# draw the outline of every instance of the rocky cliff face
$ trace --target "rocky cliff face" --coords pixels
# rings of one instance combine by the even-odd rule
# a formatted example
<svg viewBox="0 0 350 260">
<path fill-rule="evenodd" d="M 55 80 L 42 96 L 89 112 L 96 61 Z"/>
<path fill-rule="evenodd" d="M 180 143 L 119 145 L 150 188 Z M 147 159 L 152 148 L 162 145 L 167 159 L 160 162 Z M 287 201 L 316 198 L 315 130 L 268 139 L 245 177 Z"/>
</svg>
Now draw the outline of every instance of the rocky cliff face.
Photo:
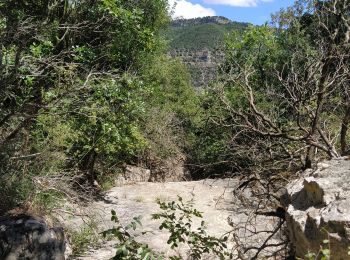
<svg viewBox="0 0 350 260">
<path fill-rule="evenodd" d="M 317 253 L 320 249 L 320 245 L 327 249 L 330 248 L 331 254 L 331 259 L 349 259 L 350 243 L 350 161 L 345 158 L 319 163 L 316 170 L 309 170 L 303 173 L 303 177 L 296 180 L 288 185 L 286 194 L 282 197 L 282 201 L 286 209 L 286 215 L 288 234 L 295 250 L 296 255 L 302 258 L 309 252 Z M 327 240 L 330 242 L 325 244 L 323 240 Z"/>
<path fill-rule="evenodd" d="M 215 79 L 217 73 L 217 69 L 219 65 L 224 59 L 224 55 L 222 51 L 216 50 L 210 50 L 206 48 L 199 50 L 191 50 L 183 49 L 173 50 L 169 52 L 169 55 L 174 58 L 180 58 L 187 67 L 191 73 L 192 81 L 193 86 L 197 89 L 204 88 L 210 82 Z"/>
<path fill-rule="evenodd" d="M 224 17 L 216 16 L 211 17 L 207 17 L 191 19 L 180 19 L 173 21 L 168 31 L 166 31 L 165 36 L 168 40 L 170 45 L 169 56 L 180 58 L 188 67 L 192 76 L 192 81 L 195 88 L 202 88 L 208 85 L 211 80 L 215 78 L 218 65 L 224 60 L 224 52 L 222 51 L 226 35 L 232 31 L 243 31 L 248 27 L 249 23 L 241 23 L 232 21 Z"/>
</svg>

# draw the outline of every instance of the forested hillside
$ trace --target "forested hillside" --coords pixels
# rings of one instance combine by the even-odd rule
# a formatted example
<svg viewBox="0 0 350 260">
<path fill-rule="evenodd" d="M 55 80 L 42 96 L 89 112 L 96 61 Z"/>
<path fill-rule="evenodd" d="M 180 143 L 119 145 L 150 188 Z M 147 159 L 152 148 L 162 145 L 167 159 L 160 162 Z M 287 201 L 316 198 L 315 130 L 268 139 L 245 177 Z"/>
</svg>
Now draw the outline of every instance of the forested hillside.
<svg viewBox="0 0 350 260">
<path fill-rule="evenodd" d="M 172 58 L 178 57 L 190 70 L 192 82 L 196 88 L 204 88 L 216 77 L 218 65 L 224 60 L 224 42 L 229 33 L 234 31 L 240 33 L 247 29 L 249 25 L 248 23 L 240 23 L 232 21 L 224 17 L 212 16 L 214 17 L 209 17 L 190 19 L 179 19 L 172 21 L 169 27 L 165 32 L 165 38 L 168 42 L 169 48 L 168 52 Z"/>
<path fill-rule="evenodd" d="M 227 34 L 233 31 L 244 31 L 248 27 L 249 23 L 241 23 L 232 21 L 224 17 L 212 16 L 214 17 L 208 17 L 192 19 L 178 19 L 171 22 L 170 27 L 166 32 L 166 37 L 169 41 L 169 47 L 173 50 L 182 49 L 191 50 L 191 51 L 207 49 L 212 50 L 223 47 L 224 41 Z"/>
</svg>

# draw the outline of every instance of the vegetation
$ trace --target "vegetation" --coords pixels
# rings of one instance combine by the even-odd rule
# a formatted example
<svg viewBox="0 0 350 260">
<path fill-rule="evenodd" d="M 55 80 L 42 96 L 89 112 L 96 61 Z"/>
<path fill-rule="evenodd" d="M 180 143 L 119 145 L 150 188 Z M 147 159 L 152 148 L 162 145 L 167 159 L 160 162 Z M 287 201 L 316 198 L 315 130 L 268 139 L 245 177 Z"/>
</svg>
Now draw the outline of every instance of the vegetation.
<svg viewBox="0 0 350 260">
<path fill-rule="evenodd" d="M 167 158 L 182 151 L 187 143 L 178 144 L 177 140 L 186 140 L 183 129 L 190 126 L 196 109 L 195 95 L 183 66 L 178 62 L 165 57 L 164 44 L 158 32 L 168 23 L 167 2 L 163 0 L 121 1 L 57 1 L 53 0 L 20 2 L 7 0 L 0 3 L 0 83 L 2 87 L 0 91 L 0 182 L 5 189 L 0 190 L 2 196 L 6 198 L 0 208 L 5 211 L 15 205 L 24 203 L 34 196 L 39 198 L 38 193 L 50 194 L 54 191 L 63 195 L 78 196 L 75 191 L 83 189 L 88 190 L 96 186 L 96 180 L 108 180 L 111 172 L 116 172 L 126 163 L 149 162 L 157 158 Z M 164 136 L 173 137 L 167 143 L 157 142 Z M 161 131 L 153 131 L 161 125 Z"/>
<path fill-rule="evenodd" d="M 349 53 L 349 21 L 342 15 L 347 12 L 348 4 L 343 4 L 337 1 L 313 2 L 315 1 L 297 1 L 296 6 L 280 13 L 275 16 L 276 27 L 267 26 L 250 27 L 242 36 L 236 33 L 231 34 L 227 41 L 225 61 L 221 68 L 221 78 L 207 92 L 203 105 L 208 114 L 208 123 L 202 130 L 197 147 L 205 147 L 196 153 L 195 157 L 199 162 L 220 165 L 223 171 L 227 170 L 241 172 L 245 169 L 254 169 L 258 172 L 279 172 L 311 167 L 314 162 L 322 158 L 336 157 L 347 152 L 348 104 L 349 106 L 348 91 L 349 61 L 347 53 Z"/>
<path fill-rule="evenodd" d="M 104 237 L 110 236 L 118 239 L 119 243 L 116 249 L 116 254 L 114 259 L 147 259 L 151 260 L 156 259 L 162 259 L 161 256 L 151 250 L 147 244 L 138 243 L 135 239 L 136 237 L 131 234 L 129 230 L 135 231 L 138 226 L 142 226 L 140 219 L 142 217 L 134 217 L 130 224 L 123 226 L 120 222 L 114 210 L 111 211 L 112 216 L 111 219 L 117 226 L 105 231 L 102 233 Z"/>
<path fill-rule="evenodd" d="M 99 191 L 98 181 L 107 180 L 102 188 L 112 185 L 114 175 L 127 164 L 141 164 L 151 169 L 168 171 L 166 161 L 182 160 L 194 178 L 239 174 L 244 176 L 240 189 L 250 185 L 254 188 L 253 195 L 261 199 L 260 207 L 276 202 L 275 194 L 296 170 L 312 167 L 319 159 L 349 155 L 350 94 L 349 87 L 350 20 L 348 0 L 297 0 L 293 6 L 274 15 L 271 25 L 255 26 L 231 22 L 221 17 L 174 21 L 169 31 L 165 30 L 170 21 L 166 0 L 80 0 L 29 0 L 25 1 L 3 0 L 0 4 L 0 178 L 1 214 L 16 206 L 38 208 L 46 213 L 56 207 L 62 198 L 84 199 Z M 153 216 L 163 220 L 162 228 L 170 231 L 169 244 L 174 247 L 183 242 L 190 244 L 192 257 L 198 260 L 204 253 L 214 253 L 220 260 L 230 256 L 225 250 L 225 240 L 206 236 L 203 224 L 196 232 L 191 230 L 191 217 L 202 215 L 180 199 L 179 203 L 159 202 L 163 212 Z M 192 87 L 189 72 L 181 62 L 166 55 L 167 49 L 212 50 L 225 41 L 225 58 L 219 69 L 219 78 L 198 95 Z M 136 228 L 137 219 L 127 227 L 121 227 L 114 212 L 112 218 L 119 226 L 109 231 L 121 241 L 116 254 L 122 258 L 131 256 L 145 259 L 153 254 L 149 248 L 135 241 L 127 230 Z M 90 234 L 87 229 L 74 236 L 79 248 L 84 247 Z"/>
<path fill-rule="evenodd" d="M 243 34 L 233 33 L 227 38 L 225 60 L 220 68 L 219 79 L 207 89 L 202 104 L 207 120 L 197 131 L 197 137 L 191 155 L 191 171 L 198 178 L 209 176 L 241 175 L 240 189 L 250 188 L 256 203 L 251 206 L 260 214 L 280 217 L 282 224 L 285 218 L 284 209 L 279 212 L 279 193 L 297 171 L 313 167 L 317 161 L 349 154 L 349 136 L 348 132 L 349 118 L 349 55 L 350 25 L 349 14 L 350 2 L 333 0 L 327 1 L 300 0 L 292 7 L 282 11 L 273 17 L 273 24 L 249 28 Z M 269 243 L 265 242 L 261 247 L 256 247 L 255 260 Z M 271 205 L 275 205 L 276 212 L 265 212 Z M 281 228 L 280 224 L 272 233 Z"/>
<path fill-rule="evenodd" d="M 162 220 L 159 230 L 168 230 L 170 234 L 167 242 L 173 250 L 177 248 L 182 244 L 186 244 L 190 247 L 189 254 L 190 259 L 202 259 L 207 253 L 220 259 L 232 259 L 232 255 L 227 248 L 227 243 L 228 237 L 218 238 L 206 234 L 205 223 L 203 220 L 197 230 L 193 230 L 193 217 L 202 218 L 202 213 L 193 208 L 192 202 L 184 202 L 182 198 L 178 196 L 178 202 L 173 201 L 168 203 L 162 202 L 158 202 L 162 212 L 153 214 L 152 218 Z M 147 244 L 143 244 L 136 241 L 137 237 L 128 230 L 136 231 L 137 226 L 142 226 L 140 219 L 142 217 L 134 217 L 130 224 L 123 226 L 120 222 L 115 211 L 113 209 L 111 220 L 115 222 L 117 226 L 103 232 L 104 237 L 111 235 L 119 241 L 114 259 L 165 259 L 160 252 L 154 252 Z M 169 259 L 174 260 L 181 260 L 182 258 L 178 256 L 170 256 Z M 140 232 L 143 235 L 148 232 Z"/>
<path fill-rule="evenodd" d="M 320 248 L 319 252 L 316 253 L 310 252 L 305 256 L 305 260 L 315 260 L 313 259 L 329 260 L 330 258 L 330 244 L 329 240 L 324 240 L 323 243 L 324 244 L 320 246 Z"/>
<path fill-rule="evenodd" d="M 74 256 L 78 256 L 85 252 L 89 247 L 94 246 L 98 246 L 99 244 L 99 235 L 96 231 L 97 227 L 95 223 L 91 221 L 91 222 L 85 224 L 77 230 L 68 231 L 68 235 L 69 235 L 72 248 L 72 253 Z"/>
<path fill-rule="evenodd" d="M 217 17 L 208 17 L 183 20 L 185 19 L 179 19 L 172 22 L 170 28 L 165 32 L 166 37 L 169 41 L 169 46 L 171 50 L 184 49 L 192 51 L 205 49 L 214 50 L 212 49 L 223 47 L 226 35 L 233 31 L 243 32 L 248 27 L 248 23 L 233 22 L 223 17 Z"/>
<path fill-rule="evenodd" d="M 178 197 L 178 202 L 173 201 L 168 203 L 164 202 L 159 202 L 158 204 L 163 212 L 155 214 L 153 214 L 153 218 L 163 220 L 159 228 L 161 230 L 165 229 L 171 233 L 167 242 L 171 247 L 173 249 L 178 247 L 182 243 L 186 243 L 190 248 L 189 253 L 190 259 L 201 259 L 206 254 L 214 255 L 219 259 L 232 259 L 232 254 L 227 249 L 228 235 L 221 238 L 217 238 L 206 234 L 205 222 L 201 221 L 200 227 L 193 231 L 193 217 L 203 218 L 202 213 L 195 209 L 194 210 L 191 202 L 184 202 L 181 196 Z"/>
</svg>

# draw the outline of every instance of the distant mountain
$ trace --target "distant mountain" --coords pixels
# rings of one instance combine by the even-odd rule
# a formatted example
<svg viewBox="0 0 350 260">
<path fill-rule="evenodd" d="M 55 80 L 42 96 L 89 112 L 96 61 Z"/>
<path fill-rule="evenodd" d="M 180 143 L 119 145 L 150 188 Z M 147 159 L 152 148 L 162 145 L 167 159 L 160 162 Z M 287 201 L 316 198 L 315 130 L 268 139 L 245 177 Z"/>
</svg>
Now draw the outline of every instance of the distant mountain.
<svg viewBox="0 0 350 260">
<path fill-rule="evenodd" d="M 234 30 L 238 31 L 242 31 L 246 29 L 249 24 L 247 23 L 234 22 L 224 17 L 218 16 L 214 16 L 212 17 L 208 17 L 189 19 L 178 19 L 173 21 L 169 29 L 166 33 L 166 38 L 170 41 L 170 45 L 171 49 L 192 49 L 196 50 L 205 48 L 210 49 L 218 48 L 223 42 L 227 34 Z"/>
<path fill-rule="evenodd" d="M 243 32 L 250 24 L 246 23 L 234 22 L 224 17 L 218 16 L 214 16 L 212 17 L 207 17 L 191 19 L 179 19 L 172 21 L 170 27 L 165 32 L 165 37 L 169 43 L 169 56 L 181 58 L 188 67 L 191 73 L 193 83 L 196 88 L 203 88 L 215 77 L 218 64 L 223 60 L 223 53 L 222 49 L 226 35 L 233 31 Z"/>
</svg>

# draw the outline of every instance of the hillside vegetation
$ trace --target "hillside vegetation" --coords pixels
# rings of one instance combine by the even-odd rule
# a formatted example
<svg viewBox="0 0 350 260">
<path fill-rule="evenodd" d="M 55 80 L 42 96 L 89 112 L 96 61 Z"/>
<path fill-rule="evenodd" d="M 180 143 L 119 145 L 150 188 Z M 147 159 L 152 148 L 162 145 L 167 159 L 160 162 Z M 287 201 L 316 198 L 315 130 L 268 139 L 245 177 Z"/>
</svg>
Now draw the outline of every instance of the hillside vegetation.
<svg viewBox="0 0 350 260">
<path fill-rule="evenodd" d="M 191 19 L 178 19 L 171 22 L 169 28 L 163 32 L 165 38 L 168 43 L 168 53 L 171 57 L 180 59 L 185 64 L 186 64 L 191 74 L 192 82 L 196 89 L 203 89 L 216 77 L 218 65 L 224 60 L 224 46 L 225 40 L 231 32 L 243 33 L 244 30 L 248 28 L 249 24 L 245 23 L 234 22 L 224 17 L 216 16 L 212 17 L 207 17 Z"/>
<path fill-rule="evenodd" d="M 166 38 L 169 42 L 169 46 L 171 50 L 178 49 L 184 49 L 192 51 L 206 49 L 212 50 L 223 47 L 225 38 L 230 32 L 235 31 L 243 32 L 249 25 L 248 23 L 242 23 L 230 21 L 229 19 L 222 17 L 203 17 L 205 18 L 187 19 L 182 19 L 176 20 L 171 23 L 170 28 L 166 32 Z"/>
<path fill-rule="evenodd" d="M 163 0 L 134 0 L 119 2 L 108 0 L 101 1 L 87 0 L 77 2 L 65 1 L 24 1 L 5 0 L 0 3 L 0 183 L 0 196 L 4 198 L 0 203 L 0 212 L 3 213 L 17 205 L 35 210 L 55 207 L 66 195 L 72 199 L 83 198 L 113 184 L 116 175 L 121 172 L 125 164 L 143 164 L 147 167 L 163 168 L 165 160 L 181 157 L 188 143 L 185 136 L 192 125 L 198 109 L 198 100 L 192 87 L 186 68 L 179 61 L 167 58 L 159 31 L 168 25 L 167 2 Z"/>
</svg>

